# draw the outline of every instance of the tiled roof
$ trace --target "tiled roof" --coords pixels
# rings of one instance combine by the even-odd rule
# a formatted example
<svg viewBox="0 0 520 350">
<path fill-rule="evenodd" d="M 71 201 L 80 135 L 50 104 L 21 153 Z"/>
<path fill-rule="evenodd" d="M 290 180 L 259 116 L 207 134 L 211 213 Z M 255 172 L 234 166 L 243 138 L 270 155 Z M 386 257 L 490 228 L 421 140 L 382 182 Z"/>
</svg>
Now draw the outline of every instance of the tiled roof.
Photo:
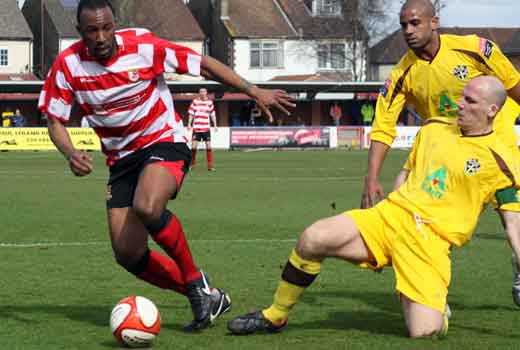
<svg viewBox="0 0 520 350">
<path fill-rule="evenodd" d="M 520 29 L 515 32 L 507 42 L 503 45 L 502 49 L 505 54 L 515 56 L 520 55 Z"/>
<path fill-rule="evenodd" d="M 351 21 L 345 20 L 344 16 L 328 17 L 313 16 L 308 5 L 306 5 L 304 0 L 277 0 L 291 22 L 297 33 L 301 34 L 302 38 L 312 38 L 333 39 L 331 38 L 344 39 L 352 37 L 352 26 Z"/>
<path fill-rule="evenodd" d="M 41 79 L 39 79 L 35 76 L 32 74 L 29 73 L 25 74 L 0 74 L 0 81 L 38 81 Z"/>
<path fill-rule="evenodd" d="M 0 39 L 32 39 L 33 35 L 24 17 L 19 9 L 17 5 L 16 0 L 0 0 Z"/>
<path fill-rule="evenodd" d="M 184 40 L 188 41 L 195 40 L 204 40 L 204 35 L 187 6 L 180 0 L 133 0 L 128 9 L 129 13 L 121 14 L 120 19 L 116 18 L 116 22 L 119 27 L 143 27 L 151 30 L 157 35 L 165 39 L 172 40 Z M 47 0 L 47 10 L 61 37 L 67 37 L 80 38 L 76 30 L 76 7 L 64 7 L 62 0 Z M 115 9 L 118 14 L 120 9 Z"/>
<path fill-rule="evenodd" d="M 400 30 L 397 30 L 379 42 L 370 49 L 370 64 L 394 64 L 398 62 L 408 49 L 407 45 Z M 466 35 L 475 34 L 481 37 L 487 38 L 497 43 L 501 48 L 509 42 L 518 31 L 520 31 L 520 28 L 472 28 L 450 27 L 442 27 L 439 32 L 447 34 Z"/>
<path fill-rule="evenodd" d="M 49 16 L 57 31 L 59 36 L 63 38 L 80 38 L 80 37 L 76 29 L 76 7 L 69 7 L 65 8 L 60 0 L 47 0 L 45 3 L 48 17 Z"/>
<path fill-rule="evenodd" d="M 152 30 L 158 36 L 168 40 L 181 41 L 181 40 L 192 41 L 200 41 L 204 40 L 205 36 L 188 7 L 184 4 L 182 0 L 135 0 L 135 26 L 142 27 Z"/>
<path fill-rule="evenodd" d="M 273 77 L 270 81 L 290 81 L 294 82 L 301 81 L 352 81 L 352 73 L 332 71 L 330 72 L 319 72 L 315 74 L 297 75 L 282 75 Z"/>
<path fill-rule="evenodd" d="M 297 37 L 297 33 L 293 30 L 274 0 L 229 0 L 229 19 L 223 21 L 231 37 L 266 38 L 282 38 Z"/>
</svg>

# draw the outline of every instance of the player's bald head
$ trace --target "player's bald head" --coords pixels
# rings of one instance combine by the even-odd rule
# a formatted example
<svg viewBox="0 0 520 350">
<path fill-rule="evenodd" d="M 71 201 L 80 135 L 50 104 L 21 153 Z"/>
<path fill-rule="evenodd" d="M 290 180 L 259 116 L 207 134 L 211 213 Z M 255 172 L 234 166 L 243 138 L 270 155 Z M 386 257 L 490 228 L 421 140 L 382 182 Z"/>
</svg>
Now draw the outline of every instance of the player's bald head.
<svg viewBox="0 0 520 350">
<path fill-rule="evenodd" d="M 402 13 L 406 10 L 414 10 L 418 12 L 418 14 L 421 14 L 426 16 L 427 17 L 431 18 L 435 16 L 435 9 L 433 5 L 430 0 L 408 0 L 402 5 L 401 10 Z"/>
<path fill-rule="evenodd" d="M 501 81 L 497 78 L 493 76 L 481 76 L 471 80 L 470 83 L 475 85 L 481 92 L 484 96 L 487 102 L 491 105 L 496 105 L 499 110 L 503 106 L 505 102 L 507 97 L 507 93 Z"/>
</svg>

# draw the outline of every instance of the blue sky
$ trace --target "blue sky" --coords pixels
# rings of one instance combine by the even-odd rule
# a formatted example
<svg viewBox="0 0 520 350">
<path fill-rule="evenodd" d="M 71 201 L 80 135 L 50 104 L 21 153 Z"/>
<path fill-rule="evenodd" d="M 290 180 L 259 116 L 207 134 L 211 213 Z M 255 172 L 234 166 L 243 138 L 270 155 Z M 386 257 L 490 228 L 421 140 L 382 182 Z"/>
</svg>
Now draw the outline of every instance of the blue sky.
<svg viewBox="0 0 520 350">
<path fill-rule="evenodd" d="M 477 27 L 520 27 L 520 0 L 444 0 L 446 5 L 441 11 L 440 18 L 442 26 Z M 400 7 L 401 0 L 393 0 L 396 27 L 398 22 L 398 14 Z"/>
</svg>

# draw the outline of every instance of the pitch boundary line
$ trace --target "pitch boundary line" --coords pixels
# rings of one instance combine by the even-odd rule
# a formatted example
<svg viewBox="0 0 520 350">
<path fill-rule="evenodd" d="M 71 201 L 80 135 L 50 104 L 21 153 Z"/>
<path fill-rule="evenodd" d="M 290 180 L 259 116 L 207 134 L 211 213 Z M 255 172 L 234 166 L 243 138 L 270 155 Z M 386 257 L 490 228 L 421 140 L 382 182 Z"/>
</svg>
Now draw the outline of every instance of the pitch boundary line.
<svg viewBox="0 0 520 350">
<path fill-rule="evenodd" d="M 108 241 L 96 241 L 74 242 L 29 242 L 25 243 L 7 242 L 0 242 L 0 248 L 49 248 L 72 247 L 107 245 L 111 243 Z M 188 240 L 189 243 L 242 243 L 246 244 L 259 243 L 295 243 L 297 239 L 229 239 L 231 240 L 223 239 L 208 240 L 202 239 L 194 239 L 192 240 Z"/>
</svg>

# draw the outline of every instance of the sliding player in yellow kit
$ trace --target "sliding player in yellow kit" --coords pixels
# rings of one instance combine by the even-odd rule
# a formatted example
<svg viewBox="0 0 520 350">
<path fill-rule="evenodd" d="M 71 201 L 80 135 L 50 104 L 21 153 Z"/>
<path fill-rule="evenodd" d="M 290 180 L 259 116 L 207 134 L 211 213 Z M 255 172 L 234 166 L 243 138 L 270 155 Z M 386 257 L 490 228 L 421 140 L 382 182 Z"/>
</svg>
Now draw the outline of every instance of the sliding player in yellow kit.
<svg viewBox="0 0 520 350">
<path fill-rule="evenodd" d="M 520 205 L 516 193 L 520 186 L 518 174 L 510 148 L 501 143 L 501 137 L 492 129 L 494 118 L 506 100 L 506 90 L 496 77 L 482 76 L 474 79 L 468 83 L 459 102 L 456 123 L 432 119 L 421 129 L 408 159 L 399 177 L 405 181 L 402 186 L 372 208 L 351 210 L 342 214 L 320 220 L 308 227 L 301 235 L 285 266 L 271 307 L 238 317 L 228 322 L 228 329 L 234 334 L 244 335 L 260 332 L 280 332 L 287 324 L 289 312 L 318 275 L 326 258 L 335 257 L 369 268 L 378 269 L 391 265 L 395 272 L 397 291 L 400 297 L 409 337 L 426 337 L 447 332 L 448 320 L 444 313 L 451 275 L 450 253 L 452 246 L 460 247 L 470 240 L 483 207 L 495 198 L 497 207 L 504 219 L 507 234 L 514 253 L 520 254 Z"/>
<path fill-rule="evenodd" d="M 457 102 L 460 98 L 464 87 L 468 81 L 477 76 L 486 75 L 496 76 L 503 84 L 509 97 L 494 123 L 494 129 L 503 142 L 515 152 L 520 160 L 517 146 L 518 138 L 513 127 L 520 110 L 520 74 L 493 41 L 473 35 L 465 36 L 438 34 L 438 21 L 433 6 L 429 0 L 407 0 L 402 6 L 400 14 L 400 24 L 409 49 L 392 71 L 380 92 L 377 103 L 375 119 L 372 128 L 367 172 L 361 204 L 362 209 L 371 207 L 384 197 L 384 192 L 378 179 L 381 168 L 387 153 L 396 135 L 396 123 L 400 113 L 406 105 L 412 105 L 422 118 L 435 118 L 452 122 L 457 115 Z M 520 306 L 520 275 L 515 256 L 513 256 L 513 269 L 514 279 L 512 291 L 514 302 Z"/>
</svg>

